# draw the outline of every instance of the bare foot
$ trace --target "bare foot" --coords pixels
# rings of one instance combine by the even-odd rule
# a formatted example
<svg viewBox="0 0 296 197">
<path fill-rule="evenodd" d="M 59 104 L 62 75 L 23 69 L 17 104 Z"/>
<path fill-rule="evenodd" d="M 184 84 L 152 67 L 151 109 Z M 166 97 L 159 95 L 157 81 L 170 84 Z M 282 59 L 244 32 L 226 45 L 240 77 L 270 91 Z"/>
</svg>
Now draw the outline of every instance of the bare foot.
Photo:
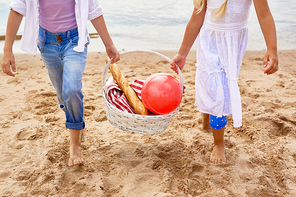
<svg viewBox="0 0 296 197">
<path fill-rule="evenodd" d="M 222 165 L 226 164 L 226 158 L 225 153 L 224 144 L 220 144 L 222 145 L 215 145 L 212 152 L 210 157 L 210 161 L 214 164 L 218 165 Z"/>
<path fill-rule="evenodd" d="M 78 130 L 70 129 L 70 138 L 69 142 L 70 148 L 70 156 L 69 161 L 68 163 L 69 167 L 74 167 L 72 166 L 78 165 L 83 163 L 83 160 L 81 154 L 81 136 L 82 130 Z"/>
<path fill-rule="evenodd" d="M 202 129 L 207 132 L 210 132 L 211 131 L 211 127 L 209 123 L 209 114 L 202 113 Z"/>
<path fill-rule="evenodd" d="M 210 157 L 210 161 L 215 164 L 218 165 L 225 164 L 226 162 L 225 150 L 224 133 L 225 128 L 221 128 L 223 129 L 217 129 L 219 130 L 212 129 L 214 140 L 214 147 Z"/>
</svg>

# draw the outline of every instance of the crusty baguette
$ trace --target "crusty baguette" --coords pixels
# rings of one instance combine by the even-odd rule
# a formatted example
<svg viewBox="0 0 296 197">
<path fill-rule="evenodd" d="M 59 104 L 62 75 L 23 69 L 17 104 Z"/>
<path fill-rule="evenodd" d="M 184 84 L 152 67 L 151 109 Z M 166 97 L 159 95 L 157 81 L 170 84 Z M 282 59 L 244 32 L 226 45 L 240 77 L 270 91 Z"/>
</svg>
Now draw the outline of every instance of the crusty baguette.
<svg viewBox="0 0 296 197">
<path fill-rule="evenodd" d="M 133 89 L 134 88 L 131 88 L 128 82 L 121 72 L 119 67 L 114 63 L 115 64 L 110 64 L 109 69 L 112 74 L 113 77 L 121 89 L 132 106 L 137 113 L 143 115 L 148 115 L 148 111 L 145 107 L 141 100 L 138 97 Z M 109 58 L 107 58 L 106 61 L 107 63 L 109 60 Z"/>
</svg>

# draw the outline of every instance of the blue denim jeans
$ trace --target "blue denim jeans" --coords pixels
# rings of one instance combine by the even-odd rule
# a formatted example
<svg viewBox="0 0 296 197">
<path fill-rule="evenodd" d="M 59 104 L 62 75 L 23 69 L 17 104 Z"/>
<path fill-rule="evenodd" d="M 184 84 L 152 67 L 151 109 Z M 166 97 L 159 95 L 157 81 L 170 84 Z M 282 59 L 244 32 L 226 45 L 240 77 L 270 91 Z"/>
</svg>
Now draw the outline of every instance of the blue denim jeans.
<svg viewBox="0 0 296 197">
<path fill-rule="evenodd" d="M 72 49 L 77 46 L 78 38 L 78 33 L 77 28 L 63 33 L 53 33 L 39 27 L 39 32 L 38 47 L 44 64 L 48 72 L 49 77 L 55 89 L 60 107 L 64 110 L 66 117 L 66 127 L 69 129 L 81 130 L 85 127 L 85 123 L 83 119 L 83 94 L 81 90 L 82 88 L 82 79 L 86 63 L 87 49 L 86 45 L 84 52 L 77 52 Z"/>
</svg>

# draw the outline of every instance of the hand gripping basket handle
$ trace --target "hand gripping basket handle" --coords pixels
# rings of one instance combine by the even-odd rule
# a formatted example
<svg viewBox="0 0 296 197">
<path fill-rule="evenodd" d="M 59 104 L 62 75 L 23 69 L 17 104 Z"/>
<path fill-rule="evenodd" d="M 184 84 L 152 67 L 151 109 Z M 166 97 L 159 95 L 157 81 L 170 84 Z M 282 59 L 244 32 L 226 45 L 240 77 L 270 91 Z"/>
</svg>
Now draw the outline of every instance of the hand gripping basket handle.
<svg viewBox="0 0 296 197">
<path fill-rule="evenodd" d="M 137 49 L 139 50 L 131 50 L 120 52 L 120 56 L 121 55 L 132 53 L 147 53 L 155 55 L 160 57 L 170 63 L 171 61 L 171 59 L 162 54 L 159 53 L 154 51 L 141 49 Z M 109 68 L 110 63 L 111 65 L 111 60 L 109 60 L 109 61 L 105 67 L 104 71 L 103 80 L 103 87 L 105 87 L 106 83 L 106 78 Z M 184 87 L 184 82 L 182 73 L 178 66 L 176 65 L 179 77 L 180 77 L 180 85 L 183 93 Z"/>
</svg>

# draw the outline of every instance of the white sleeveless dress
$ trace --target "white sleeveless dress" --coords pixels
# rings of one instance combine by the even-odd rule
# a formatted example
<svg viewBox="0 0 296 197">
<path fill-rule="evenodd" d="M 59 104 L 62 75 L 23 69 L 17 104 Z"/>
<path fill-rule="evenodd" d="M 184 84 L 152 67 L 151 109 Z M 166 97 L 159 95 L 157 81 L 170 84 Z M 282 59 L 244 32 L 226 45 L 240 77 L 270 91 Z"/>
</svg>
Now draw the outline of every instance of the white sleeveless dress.
<svg viewBox="0 0 296 197">
<path fill-rule="evenodd" d="M 232 115 L 235 128 L 242 125 L 242 116 L 241 99 L 239 89 L 237 82 L 241 63 L 246 50 L 248 38 L 248 30 L 247 25 L 250 7 L 252 3 L 252 0 L 228 0 L 225 13 L 222 17 L 217 20 L 211 16 L 213 10 L 219 7 L 223 4 L 224 0 L 207 0 L 207 8 L 204 22 L 197 39 L 197 45 L 196 82 L 195 86 L 196 90 L 196 100 L 195 104 L 201 112 L 206 113 L 220 117 L 223 116 Z"/>
</svg>

